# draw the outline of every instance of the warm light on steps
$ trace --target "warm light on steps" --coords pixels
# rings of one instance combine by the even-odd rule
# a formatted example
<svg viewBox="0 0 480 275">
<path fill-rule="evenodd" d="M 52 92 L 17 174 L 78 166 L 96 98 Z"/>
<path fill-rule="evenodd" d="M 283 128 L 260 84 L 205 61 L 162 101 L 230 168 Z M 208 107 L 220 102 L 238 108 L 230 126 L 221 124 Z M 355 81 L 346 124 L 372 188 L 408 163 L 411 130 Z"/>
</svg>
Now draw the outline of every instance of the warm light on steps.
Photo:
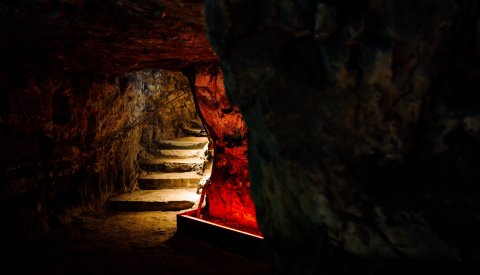
<svg viewBox="0 0 480 275">
<path fill-rule="evenodd" d="M 158 141 L 155 145 L 159 147 L 157 148 L 168 149 L 200 149 L 204 150 L 208 149 L 204 147 L 208 146 L 208 138 L 206 137 L 182 137 L 184 138 L 179 138 L 170 140 L 166 140 Z"/>
<path fill-rule="evenodd" d="M 110 199 L 108 203 L 109 207 L 116 210 L 127 211 L 161 211 L 180 210 L 194 208 L 199 202 L 199 195 L 197 191 L 199 183 L 204 182 L 210 177 L 211 169 L 211 162 L 204 167 L 207 160 L 206 156 L 208 147 L 208 139 L 205 137 L 187 137 L 170 140 L 159 141 L 156 148 L 150 148 L 146 151 L 141 152 L 138 157 L 138 162 L 139 166 L 143 171 L 137 179 L 140 190 L 125 194 L 121 194 Z"/>
<path fill-rule="evenodd" d="M 156 173 L 146 174 L 141 176 L 137 178 L 139 187 L 142 189 L 149 190 L 159 189 L 166 188 L 186 188 L 184 187 L 196 188 L 203 176 L 196 172 L 184 172 L 182 173 Z"/>
<path fill-rule="evenodd" d="M 158 150 L 152 150 L 151 153 L 153 155 L 160 156 L 158 157 L 162 156 L 166 158 L 191 158 L 195 157 L 200 158 L 205 157 L 205 150 L 197 149 L 162 149 Z"/>
<path fill-rule="evenodd" d="M 122 211 L 176 211 L 194 207 L 199 202 L 199 196 L 196 192 L 195 187 L 190 189 L 172 189 L 150 190 L 139 190 L 129 193 L 122 194 L 114 197 L 107 202 L 110 209 Z"/>
</svg>

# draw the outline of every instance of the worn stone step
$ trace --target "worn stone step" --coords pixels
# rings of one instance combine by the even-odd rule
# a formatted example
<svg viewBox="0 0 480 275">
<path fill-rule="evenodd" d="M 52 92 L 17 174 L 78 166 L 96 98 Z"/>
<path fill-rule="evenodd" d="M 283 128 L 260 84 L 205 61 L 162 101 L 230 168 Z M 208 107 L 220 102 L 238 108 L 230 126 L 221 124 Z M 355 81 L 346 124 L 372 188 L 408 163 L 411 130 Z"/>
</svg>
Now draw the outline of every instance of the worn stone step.
<svg viewBox="0 0 480 275">
<path fill-rule="evenodd" d="M 205 157 L 206 152 L 205 150 L 197 149 L 159 149 L 157 150 L 151 150 L 151 153 L 157 156 L 163 157 L 166 158 L 196 158 Z"/>
<path fill-rule="evenodd" d="M 121 194 L 113 197 L 108 200 L 108 206 L 110 209 L 122 211 L 177 211 L 191 208 L 199 202 L 199 196 L 194 188 L 189 189 L 174 189 L 152 190 L 140 190 L 129 193 Z"/>
<path fill-rule="evenodd" d="M 201 129 L 201 127 L 198 128 L 194 127 L 189 127 L 185 126 L 184 125 L 183 130 L 187 135 L 190 135 L 194 136 L 200 133 Z"/>
<path fill-rule="evenodd" d="M 142 158 L 138 161 L 140 166 L 143 170 L 151 172 L 180 172 L 199 171 L 203 170 L 203 166 L 204 162 L 202 159 L 198 158 L 152 158 L 148 159 Z"/>
<path fill-rule="evenodd" d="M 208 143 L 208 138 L 206 137 L 182 137 L 184 138 L 179 138 L 171 140 L 166 140 L 158 141 L 156 142 L 159 149 L 206 149 L 204 148 Z"/>
<path fill-rule="evenodd" d="M 162 173 L 148 174 L 137 178 L 140 189 L 151 190 L 157 189 L 178 188 L 196 188 L 203 176 L 195 172 L 184 172 L 182 173 Z"/>
</svg>

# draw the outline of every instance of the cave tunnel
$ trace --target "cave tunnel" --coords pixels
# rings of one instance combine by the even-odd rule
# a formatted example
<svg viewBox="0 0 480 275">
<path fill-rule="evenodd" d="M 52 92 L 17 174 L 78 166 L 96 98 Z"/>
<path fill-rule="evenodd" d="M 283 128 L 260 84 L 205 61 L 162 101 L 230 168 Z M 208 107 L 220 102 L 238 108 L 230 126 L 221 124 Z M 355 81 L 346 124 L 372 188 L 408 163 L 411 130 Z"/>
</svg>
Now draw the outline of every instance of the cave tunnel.
<svg viewBox="0 0 480 275">
<path fill-rule="evenodd" d="M 480 4 L 474 0 L 262 0 L 150 0 L 26 0 L 0 2 L 0 193 L 2 273 L 51 274 L 427 274 L 435 273 L 476 274 L 480 271 L 480 80 Z"/>
</svg>

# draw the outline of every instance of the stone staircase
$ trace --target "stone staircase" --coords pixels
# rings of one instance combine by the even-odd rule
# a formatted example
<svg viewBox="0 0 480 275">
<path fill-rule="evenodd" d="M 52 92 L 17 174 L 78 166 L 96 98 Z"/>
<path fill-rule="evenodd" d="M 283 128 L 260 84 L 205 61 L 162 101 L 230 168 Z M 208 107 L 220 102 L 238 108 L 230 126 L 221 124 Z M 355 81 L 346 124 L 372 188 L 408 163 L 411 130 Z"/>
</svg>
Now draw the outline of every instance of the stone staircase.
<svg viewBox="0 0 480 275">
<path fill-rule="evenodd" d="M 205 181 L 210 175 L 210 169 L 211 165 L 207 165 L 208 137 L 200 137 L 192 136 L 188 137 L 160 141 L 147 151 L 143 151 L 139 154 L 138 161 L 140 168 L 144 171 L 138 178 L 138 186 L 140 190 L 123 194 L 110 198 L 108 204 L 111 209 L 123 211 L 175 211 L 193 208 L 198 204 L 200 195 L 195 193 L 201 180 Z"/>
</svg>

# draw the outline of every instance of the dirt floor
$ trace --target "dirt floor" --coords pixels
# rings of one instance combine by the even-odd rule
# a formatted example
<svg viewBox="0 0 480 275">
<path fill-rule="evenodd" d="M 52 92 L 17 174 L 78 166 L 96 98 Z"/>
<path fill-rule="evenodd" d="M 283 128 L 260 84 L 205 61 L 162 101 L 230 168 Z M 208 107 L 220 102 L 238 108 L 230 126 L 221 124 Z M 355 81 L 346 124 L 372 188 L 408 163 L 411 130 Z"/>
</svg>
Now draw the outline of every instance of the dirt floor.
<svg viewBox="0 0 480 275">
<path fill-rule="evenodd" d="M 270 269 L 267 263 L 257 261 L 221 249 L 201 240 L 185 235 L 176 234 L 176 215 L 180 212 L 167 212 L 153 211 L 151 212 L 111 212 L 98 216 L 92 216 L 82 217 L 75 221 L 68 228 L 52 233 L 48 239 L 10 251 L 2 260 L 6 262 L 1 274 L 156 274 L 270 274 Z"/>
</svg>

